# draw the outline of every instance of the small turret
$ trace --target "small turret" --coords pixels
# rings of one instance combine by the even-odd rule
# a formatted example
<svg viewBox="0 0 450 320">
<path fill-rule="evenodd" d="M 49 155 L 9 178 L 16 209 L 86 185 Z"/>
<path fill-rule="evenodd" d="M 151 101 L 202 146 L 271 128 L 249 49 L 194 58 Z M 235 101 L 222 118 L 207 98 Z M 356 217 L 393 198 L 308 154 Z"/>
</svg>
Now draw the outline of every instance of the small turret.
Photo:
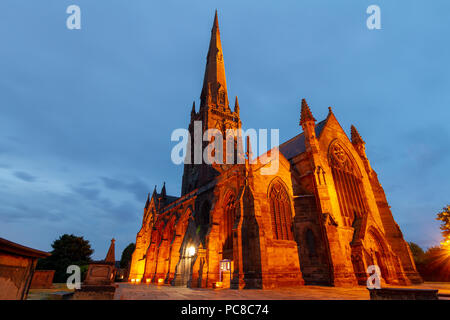
<svg viewBox="0 0 450 320">
<path fill-rule="evenodd" d="M 300 124 L 302 127 L 304 134 L 306 150 L 313 152 L 318 152 L 319 147 L 318 144 L 315 133 L 315 123 L 316 119 L 314 118 L 310 109 L 305 99 L 302 99 L 301 106 L 301 111 Z"/>
</svg>

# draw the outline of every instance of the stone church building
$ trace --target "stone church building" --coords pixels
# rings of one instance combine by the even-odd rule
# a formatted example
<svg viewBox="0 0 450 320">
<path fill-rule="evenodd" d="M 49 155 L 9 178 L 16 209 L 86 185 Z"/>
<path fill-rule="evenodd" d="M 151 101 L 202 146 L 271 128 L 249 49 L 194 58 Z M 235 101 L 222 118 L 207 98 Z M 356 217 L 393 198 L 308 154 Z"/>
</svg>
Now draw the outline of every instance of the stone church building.
<svg viewBox="0 0 450 320">
<path fill-rule="evenodd" d="M 365 153 L 365 143 L 354 126 L 351 127 L 351 138 L 347 136 L 330 108 L 327 118 L 317 123 L 306 101 L 302 99 L 299 125 L 303 132 L 278 146 L 279 171 L 271 175 L 261 173 L 262 164 L 252 158 L 251 149 L 248 142 L 245 154 L 236 147 L 236 156 L 244 159 L 242 164 L 191 164 L 185 160 L 181 197 L 167 195 L 165 186 L 148 197 L 143 214 L 142 226 L 137 234 L 129 278 L 130 282 L 161 283 L 194 287 L 212 287 L 219 282 L 225 287 L 238 288 L 268 288 L 314 284 L 338 286 L 366 285 L 368 266 L 377 265 L 381 272 L 382 283 L 405 285 L 422 281 L 416 270 L 409 247 L 393 217 L 383 189 Z M 193 105 L 190 117 L 189 131 L 193 133 L 195 121 L 202 121 L 202 130 L 216 128 L 225 133 L 225 129 L 241 129 L 241 122 L 237 97 L 232 111 L 228 98 L 224 63 L 217 14 L 212 29 L 199 110 Z M 220 271 L 223 261 L 229 261 L 230 270 Z"/>
</svg>

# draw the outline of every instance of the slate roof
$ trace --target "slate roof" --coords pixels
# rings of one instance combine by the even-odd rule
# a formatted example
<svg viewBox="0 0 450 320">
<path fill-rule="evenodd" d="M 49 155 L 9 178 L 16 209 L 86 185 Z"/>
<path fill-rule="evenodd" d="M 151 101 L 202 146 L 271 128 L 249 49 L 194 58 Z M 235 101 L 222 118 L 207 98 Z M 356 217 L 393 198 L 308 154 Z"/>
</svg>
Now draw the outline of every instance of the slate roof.
<svg viewBox="0 0 450 320">
<path fill-rule="evenodd" d="M 304 132 L 296 136 L 285 142 L 279 146 L 279 150 L 285 158 L 289 160 L 302 153 L 305 152 L 305 147 Z M 315 127 L 316 137 L 319 137 L 326 123 L 326 119 L 318 123 L 317 123 Z"/>
<path fill-rule="evenodd" d="M 166 206 L 171 203 L 179 199 L 179 197 L 167 195 L 165 197 L 164 206 Z M 156 197 L 158 200 L 163 198 L 163 195 L 160 193 L 156 193 Z"/>
</svg>

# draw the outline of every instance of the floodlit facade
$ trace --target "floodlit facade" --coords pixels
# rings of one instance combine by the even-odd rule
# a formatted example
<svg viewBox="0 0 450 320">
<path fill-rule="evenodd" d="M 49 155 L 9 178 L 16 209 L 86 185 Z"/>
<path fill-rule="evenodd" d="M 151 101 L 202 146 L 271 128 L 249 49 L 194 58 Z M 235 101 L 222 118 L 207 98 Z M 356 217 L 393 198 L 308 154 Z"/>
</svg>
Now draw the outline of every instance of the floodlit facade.
<svg viewBox="0 0 450 320">
<path fill-rule="evenodd" d="M 181 197 L 168 196 L 164 185 L 160 192 L 154 191 L 145 204 L 141 229 L 136 236 L 136 248 L 133 254 L 129 281 L 136 283 L 165 283 L 195 287 L 214 287 L 218 282 L 222 286 L 236 288 L 268 288 L 314 284 L 341 286 L 365 285 L 368 278 L 367 267 L 376 264 L 381 271 L 382 283 L 405 284 L 418 283 L 422 281 L 416 270 L 409 248 L 392 214 L 383 189 L 365 153 L 365 144 L 355 127 L 351 126 L 351 138 L 346 135 L 330 107 L 327 118 L 320 122 L 316 121 L 306 101 L 302 100 L 301 105 L 299 135 L 279 145 L 278 170 L 273 174 L 262 174 L 262 168 L 269 165 L 254 160 L 248 142 L 245 153 L 239 148 L 241 136 L 234 137 L 233 158 L 243 160 L 241 164 L 195 164 L 191 161 L 185 161 Z M 225 135 L 226 129 L 241 129 L 240 109 L 237 97 L 232 111 L 228 98 L 224 64 L 217 13 L 212 30 L 199 110 L 193 105 L 190 117 L 189 131 L 194 138 L 194 122 L 201 121 L 203 132 L 214 127 Z M 221 272 L 221 261 L 230 262 L 231 270 Z"/>
</svg>

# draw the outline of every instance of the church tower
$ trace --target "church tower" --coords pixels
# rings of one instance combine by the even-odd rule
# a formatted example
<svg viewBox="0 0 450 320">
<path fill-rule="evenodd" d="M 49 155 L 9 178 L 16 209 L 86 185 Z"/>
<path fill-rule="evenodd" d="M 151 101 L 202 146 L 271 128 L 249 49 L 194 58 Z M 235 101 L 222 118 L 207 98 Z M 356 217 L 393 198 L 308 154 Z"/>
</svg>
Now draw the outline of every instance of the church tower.
<svg viewBox="0 0 450 320">
<path fill-rule="evenodd" d="M 212 29 L 202 89 L 200 97 L 200 109 L 196 111 L 195 101 L 192 107 L 189 127 L 190 139 L 185 160 L 181 194 L 183 195 L 207 183 L 227 168 L 232 158 L 234 163 L 240 163 L 242 152 L 242 140 L 240 136 L 241 123 L 239 113 L 239 104 L 236 96 L 234 110 L 230 108 L 227 89 L 225 70 L 217 12 L 216 10 Z M 215 135 L 219 133 L 222 137 L 222 153 L 216 155 L 216 149 L 208 153 L 206 149 L 211 142 L 221 138 Z M 235 136 L 227 141 L 233 141 L 232 146 L 226 143 L 228 129 L 233 130 Z M 216 157 L 205 162 L 205 155 L 211 154 Z M 202 148 L 196 147 L 195 142 Z"/>
</svg>

